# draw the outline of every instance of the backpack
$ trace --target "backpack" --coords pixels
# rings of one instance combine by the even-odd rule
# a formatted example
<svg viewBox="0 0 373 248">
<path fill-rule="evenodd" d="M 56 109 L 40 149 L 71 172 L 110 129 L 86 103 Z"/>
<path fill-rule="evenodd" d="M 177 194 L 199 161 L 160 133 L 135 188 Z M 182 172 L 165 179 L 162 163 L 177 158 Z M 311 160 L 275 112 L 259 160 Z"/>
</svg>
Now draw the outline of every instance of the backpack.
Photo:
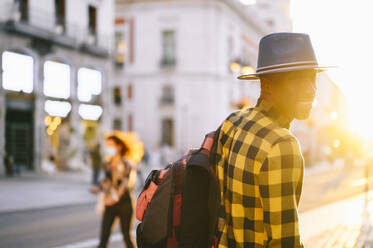
<svg viewBox="0 0 373 248">
<path fill-rule="evenodd" d="M 217 228 L 218 212 L 220 200 L 220 192 L 217 178 L 215 172 L 215 167 L 210 161 L 210 152 L 213 146 L 216 132 L 213 132 L 206 135 L 202 145 L 199 149 L 192 149 L 188 151 L 178 160 L 169 164 L 164 170 L 153 170 L 146 179 L 144 187 L 138 198 L 136 209 L 136 218 L 141 222 L 137 227 L 137 244 L 139 248 L 175 248 L 180 247 L 207 248 L 216 247 L 216 243 L 217 239 L 215 235 Z"/>
</svg>

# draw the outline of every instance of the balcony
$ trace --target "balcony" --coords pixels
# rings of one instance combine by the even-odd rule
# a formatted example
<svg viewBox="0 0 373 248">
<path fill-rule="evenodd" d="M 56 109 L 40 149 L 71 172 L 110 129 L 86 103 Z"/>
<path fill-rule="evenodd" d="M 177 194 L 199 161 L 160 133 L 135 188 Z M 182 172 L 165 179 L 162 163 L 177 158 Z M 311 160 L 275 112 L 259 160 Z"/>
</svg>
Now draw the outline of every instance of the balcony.
<svg viewBox="0 0 373 248">
<path fill-rule="evenodd" d="M 33 44 L 43 44 L 44 47 L 50 47 L 53 45 L 58 45 L 67 48 L 76 50 L 96 56 L 101 57 L 108 57 L 108 52 L 110 37 L 101 36 L 75 24 L 67 21 L 64 16 L 55 16 L 52 11 L 45 11 L 37 9 L 33 6 L 21 7 L 13 3 L 5 7 L 6 11 L 0 11 L 3 13 L 7 13 L 3 23 L 0 23 L 0 28 L 2 28 L 8 32 L 32 38 L 31 45 L 34 48 L 39 49 L 38 47 L 34 47 Z M 50 49 L 47 51 L 42 51 L 48 53 Z"/>
<path fill-rule="evenodd" d="M 23 6 L 20 7 L 15 4 L 7 5 L 8 12 L 7 10 L 8 15 L 3 26 L 6 31 L 49 42 L 62 46 L 70 48 L 77 48 L 77 40 L 71 34 L 76 33 L 76 26 L 66 22 L 63 17 L 56 17 L 50 13 L 32 8 Z"/>
</svg>

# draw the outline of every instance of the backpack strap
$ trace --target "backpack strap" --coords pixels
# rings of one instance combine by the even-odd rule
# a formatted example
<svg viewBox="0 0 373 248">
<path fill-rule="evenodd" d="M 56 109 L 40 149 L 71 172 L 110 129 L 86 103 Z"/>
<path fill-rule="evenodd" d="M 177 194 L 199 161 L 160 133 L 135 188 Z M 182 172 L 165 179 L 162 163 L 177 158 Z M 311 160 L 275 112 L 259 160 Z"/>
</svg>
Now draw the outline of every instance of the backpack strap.
<svg viewBox="0 0 373 248">
<path fill-rule="evenodd" d="M 215 132 L 211 132 L 206 135 L 204 140 L 201 146 L 201 148 L 210 152 L 214 142 L 215 134 L 217 132 L 213 131 Z"/>
</svg>

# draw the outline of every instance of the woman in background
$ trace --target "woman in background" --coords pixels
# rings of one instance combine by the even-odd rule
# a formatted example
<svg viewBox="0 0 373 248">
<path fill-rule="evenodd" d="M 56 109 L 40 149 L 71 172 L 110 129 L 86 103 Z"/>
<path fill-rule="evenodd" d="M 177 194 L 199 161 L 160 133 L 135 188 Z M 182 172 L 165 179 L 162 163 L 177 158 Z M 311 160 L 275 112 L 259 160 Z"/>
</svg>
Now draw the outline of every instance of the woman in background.
<svg viewBox="0 0 373 248">
<path fill-rule="evenodd" d="M 105 166 L 105 179 L 101 184 L 101 189 L 104 193 L 104 199 L 105 205 L 102 223 L 99 248 L 105 248 L 107 245 L 115 217 L 120 217 L 120 225 L 124 240 L 127 248 L 132 248 L 134 246 L 130 236 L 131 223 L 133 210 L 131 196 L 131 192 L 134 187 L 136 178 L 136 170 L 133 164 L 129 161 L 128 156 L 129 148 L 127 145 L 123 132 L 117 131 L 106 137 L 105 155 L 107 162 Z"/>
</svg>

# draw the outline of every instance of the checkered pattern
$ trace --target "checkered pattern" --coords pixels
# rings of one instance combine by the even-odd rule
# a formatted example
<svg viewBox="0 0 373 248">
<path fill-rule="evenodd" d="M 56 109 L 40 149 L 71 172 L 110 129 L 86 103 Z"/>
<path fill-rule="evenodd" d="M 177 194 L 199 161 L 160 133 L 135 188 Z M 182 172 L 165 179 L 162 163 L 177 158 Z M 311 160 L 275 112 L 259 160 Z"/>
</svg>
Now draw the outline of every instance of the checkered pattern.
<svg viewBox="0 0 373 248">
<path fill-rule="evenodd" d="M 288 129 L 291 122 L 282 116 L 267 101 L 261 100 L 256 107 L 233 113 L 224 122 L 220 129 L 217 142 L 212 152 L 215 156 L 217 167 L 217 176 L 219 180 L 221 195 L 221 202 L 218 227 L 218 233 L 219 247 L 259 247 L 303 247 L 299 237 L 298 214 L 298 206 L 301 192 L 303 177 L 303 159 L 298 142 Z"/>
</svg>

